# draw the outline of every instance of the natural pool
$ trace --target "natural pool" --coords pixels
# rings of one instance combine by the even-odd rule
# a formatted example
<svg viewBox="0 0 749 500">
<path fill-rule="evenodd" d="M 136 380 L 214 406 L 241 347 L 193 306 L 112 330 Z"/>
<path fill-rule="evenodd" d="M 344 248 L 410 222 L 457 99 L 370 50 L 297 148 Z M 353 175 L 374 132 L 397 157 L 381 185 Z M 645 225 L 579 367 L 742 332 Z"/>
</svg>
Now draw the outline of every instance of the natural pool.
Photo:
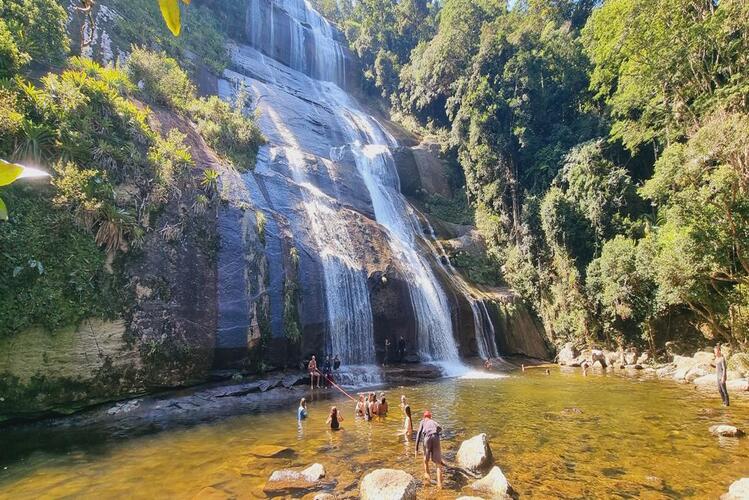
<svg viewBox="0 0 749 500">
<path fill-rule="evenodd" d="M 450 459 L 462 440 L 484 431 L 488 434 L 496 460 L 520 496 L 538 498 L 718 498 L 736 478 L 749 476 L 749 439 L 714 438 L 707 430 L 713 423 L 728 423 L 749 428 L 749 399 L 736 397 L 730 410 L 721 408 L 717 397 L 669 382 L 596 374 L 584 378 L 578 371 L 562 372 L 553 368 L 550 376 L 537 369 L 499 379 L 446 379 L 414 386 L 387 388 L 391 415 L 379 421 L 366 422 L 353 418 L 353 403 L 331 391 L 310 402 L 310 418 L 298 427 L 295 415 L 296 402 L 285 408 L 124 439 L 82 439 L 62 449 L 45 446 L 43 438 L 34 444 L 35 451 L 19 453 L 15 442 L 3 442 L 0 448 L 0 498 L 193 498 L 201 492 L 235 498 L 264 498 L 262 487 L 273 469 L 323 463 L 342 497 L 357 497 L 359 477 L 378 467 L 401 468 L 421 479 L 421 461 L 413 458 L 413 447 L 396 434 L 403 424 L 397 404 L 400 394 L 405 394 L 417 415 L 429 407 L 444 428 L 443 450 Z M 287 445 L 297 452 L 292 459 L 256 459 L 247 451 L 257 444 Z M 419 498 L 457 498 L 461 485 L 452 482 L 440 493 L 432 486 L 421 486 Z M 338 405 L 346 419 L 341 432 L 327 431 L 324 424 L 330 404 Z"/>
</svg>

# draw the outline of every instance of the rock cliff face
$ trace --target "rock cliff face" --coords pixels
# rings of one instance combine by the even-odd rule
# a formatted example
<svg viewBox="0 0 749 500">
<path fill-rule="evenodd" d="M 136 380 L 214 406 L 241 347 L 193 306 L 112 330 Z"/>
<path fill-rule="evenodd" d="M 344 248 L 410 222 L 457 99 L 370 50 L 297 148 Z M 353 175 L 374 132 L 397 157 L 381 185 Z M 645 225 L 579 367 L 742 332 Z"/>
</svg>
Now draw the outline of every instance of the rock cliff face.
<svg viewBox="0 0 749 500">
<path fill-rule="evenodd" d="M 403 197 L 421 190 L 447 195 L 450 186 L 435 146 L 393 139 L 387 123 L 368 114 L 344 89 L 356 86 L 358 69 L 339 32 L 301 0 L 248 0 L 245 31 L 230 47 L 233 62 L 220 78 L 200 71 L 200 87 L 230 100 L 240 88 L 249 92 L 268 144 L 261 148 L 255 170 L 242 173 L 221 163 L 184 119 L 158 109 L 153 113 L 154 126 L 165 131 L 175 127 L 185 133 L 198 171 L 211 167 L 221 172 L 220 202 L 206 211 L 183 216 L 195 206 L 190 196 L 170 204 L 153 225 L 163 230 L 148 234 L 141 252 L 132 254 L 121 271 L 133 303 L 124 317 L 110 322 L 90 321 L 62 332 L 30 331 L 0 342 L 0 419 L 63 411 L 159 388 L 185 385 L 207 380 L 212 369 L 233 368 L 251 370 L 293 366 L 312 353 L 339 354 L 347 365 L 381 362 L 386 338 L 394 344 L 403 336 L 411 358 L 458 363 L 461 357 L 519 354 L 542 358 L 548 356 L 541 329 L 510 291 L 478 289 L 464 280 L 450 264 L 429 222 Z M 90 52 L 100 58 L 124 57 L 122 48 L 113 48 L 106 34 L 106 21 L 118 15 L 98 1 L 100 23 Z M 178 229 L 181 238 L 169 238 Z"/>
</svg>

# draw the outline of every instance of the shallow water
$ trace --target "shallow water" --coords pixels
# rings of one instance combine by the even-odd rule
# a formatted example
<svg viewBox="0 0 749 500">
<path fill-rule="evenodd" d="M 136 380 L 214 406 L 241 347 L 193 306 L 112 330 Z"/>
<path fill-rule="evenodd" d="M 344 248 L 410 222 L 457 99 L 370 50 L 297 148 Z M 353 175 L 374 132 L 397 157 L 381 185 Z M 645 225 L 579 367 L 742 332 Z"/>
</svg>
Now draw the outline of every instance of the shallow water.
<svg viewBox="0 0 749 500">
<path fill-rule="evenodd" d="M 486 431 L 497 462 L 520 495 L 537 498 L 718 498 L 734 480 L 749 475 L 749 439 L 716 439 L 709 434 L 708 427 L 717 422 L 749 428 L 749 399 L 735 397 L 731 409 L 721 409 L 717 396 L 664 381 L 600 375 L 582 377 L 579 372 L 561 372 L 554 368 L 548 377 L 537 369 L 498 379 L 450 379 L 409 387 L 387 389 L 391 415 L 379 421 L 366 422 L 353 418 L 353 404 L 340 395 L 326 394 L 309 403 L 310 418 L 297 427 L 294 403 L 286 410 L 250 415 L 123 440 L 78 443 L 63 452 L 39 449 L 18 459 L 0 460 L 0 497 L 11 498 L 165 498 L 191 498 L 203 490 L 239 498 L 264 498 L 262 487 L 273 469 L 322 463 L 337 483 L 335 491 L 355 498 L 359 480 L 367 471 L 380 467 L 402 468 L 421 479 L 421 463 L 413 458 L 413 446 L 396 435 L 403 423 L 397 405 L 400 394 L 405 394 L 417 414 L 429 407 L 445 430 L 443 453 L 450 460 L 462 440 Z M 255 459 L 248 451 L 256 444 L 289 445 L 297 454 L 291 459 Z M 453 481 L 439 494 L 433 485 L 421 485 L 419 498 L 456 498 L 464 485 Z M 343 409 L 343 432 L 326 431 L 324 423 L 331 403 Z M 0 456 L 13 457 L 14 443 L 3 442 Z"/>
</svg>

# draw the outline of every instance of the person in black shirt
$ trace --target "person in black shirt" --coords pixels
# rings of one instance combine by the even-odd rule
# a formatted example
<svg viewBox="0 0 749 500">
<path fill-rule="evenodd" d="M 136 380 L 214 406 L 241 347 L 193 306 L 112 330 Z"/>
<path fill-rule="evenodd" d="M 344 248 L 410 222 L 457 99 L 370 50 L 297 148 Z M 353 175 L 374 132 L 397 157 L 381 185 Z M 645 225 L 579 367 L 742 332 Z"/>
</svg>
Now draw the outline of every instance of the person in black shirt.
<svg viewBox="0 0 749 500">
<path fill-rule="evenodd" d="M 336 372 L 340 367 L 341 365 L 341 361 L 338 355 L 335 355 L 334 359 L 333 360 L 333 368 Z"/>
<path fill-rule="evenodd" d="M 398 341 L 398 359 L 401 364 L 404 360 L 405 358 L 406 346 L 406 342 L 403 336 L 402 335 Z"/>
</svg>

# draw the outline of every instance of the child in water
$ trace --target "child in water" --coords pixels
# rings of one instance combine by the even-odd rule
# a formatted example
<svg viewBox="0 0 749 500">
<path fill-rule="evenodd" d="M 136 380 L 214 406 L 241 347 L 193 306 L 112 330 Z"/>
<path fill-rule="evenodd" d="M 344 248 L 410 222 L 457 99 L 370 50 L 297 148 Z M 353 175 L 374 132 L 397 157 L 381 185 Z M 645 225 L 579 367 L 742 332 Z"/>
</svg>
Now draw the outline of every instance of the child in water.
<svg viewBox="0 0 749 500">
<path fill-rule="evenodd" d="M 344 419 L 338 412 L 337 408 L 334 406 L 331 408 L 329 416 L 326 422 L 326 424 L 330 426 L 330 429 L 335 430 L 340 430 L 340 424 Z"/>
<path fill-rule="evenodd" d="M 378 414 L 381 416 L 386 416 L 388 411 L 388 404 L 385 397 L 384 393 L 382 393 L 378 408 Z"/>
</svg>

